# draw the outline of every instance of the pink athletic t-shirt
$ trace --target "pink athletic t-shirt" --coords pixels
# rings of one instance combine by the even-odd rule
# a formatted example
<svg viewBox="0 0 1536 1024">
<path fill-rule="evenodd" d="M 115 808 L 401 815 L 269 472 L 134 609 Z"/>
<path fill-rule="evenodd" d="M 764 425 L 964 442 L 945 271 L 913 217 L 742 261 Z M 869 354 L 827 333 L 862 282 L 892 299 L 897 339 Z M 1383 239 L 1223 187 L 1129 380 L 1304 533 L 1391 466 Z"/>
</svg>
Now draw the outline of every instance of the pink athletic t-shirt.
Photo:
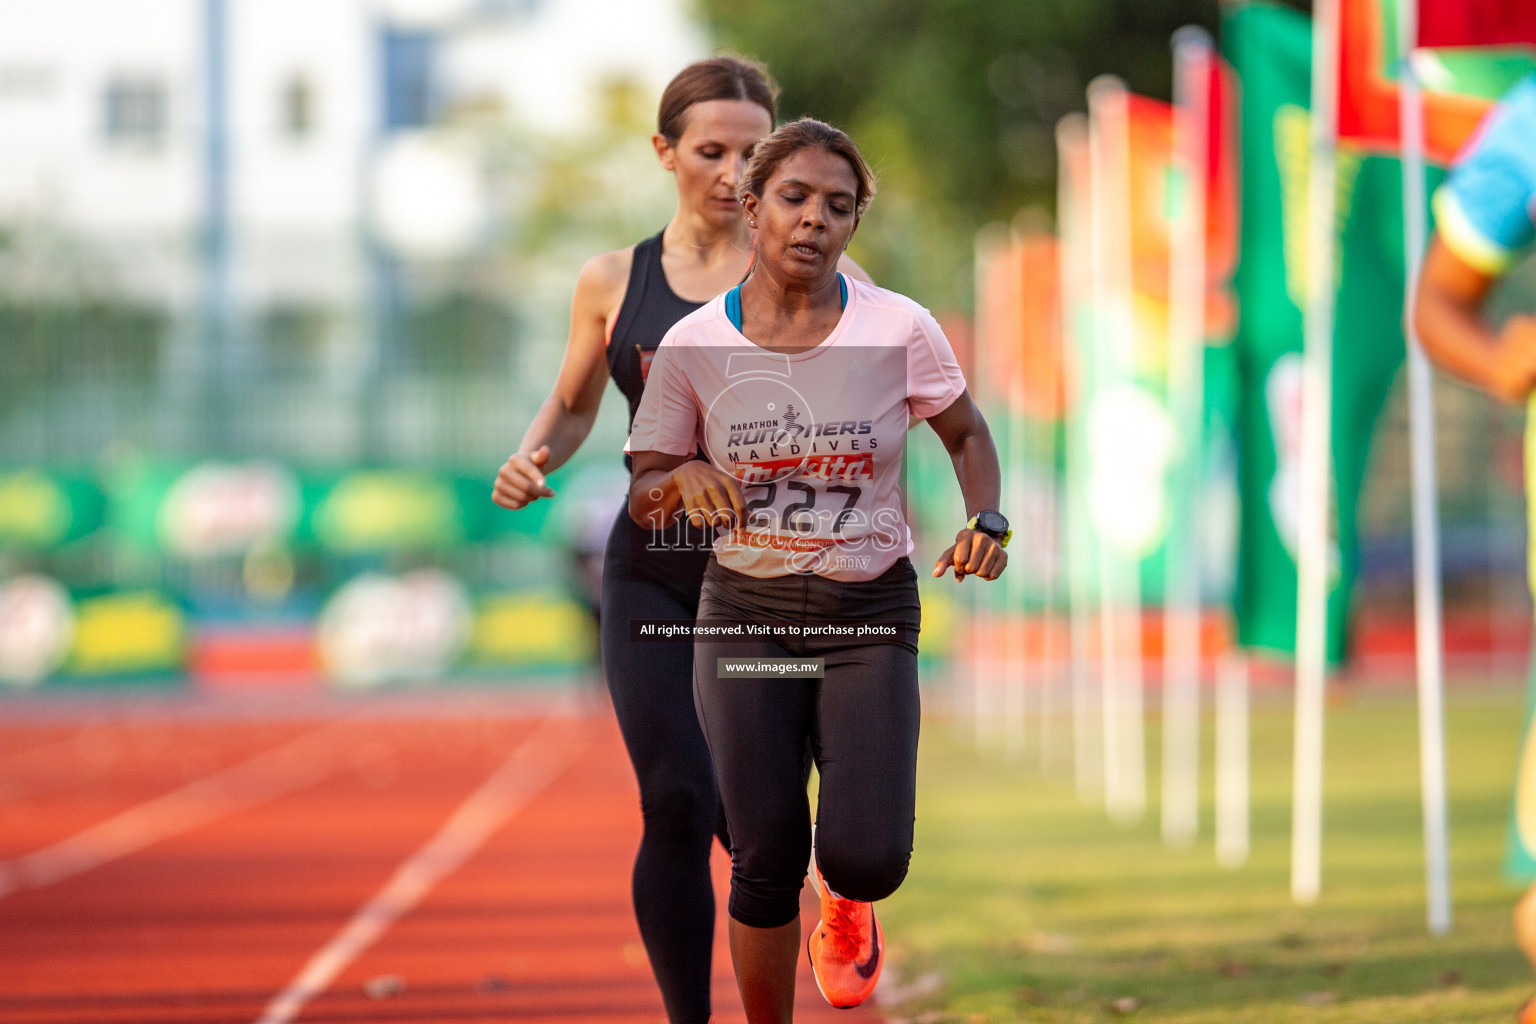
<svg viewBox="0 0 1536 1024">
<path fill-rule="evenodd" d="M 964 392 L 966 384 L 947 338 L 929 312 L 903 295 L 845 277 L 849 299 L 833 332 L 818 347 L 795 355 L 771 351 L 750 341 L 730 322 L 722 295 L 673 325 L 658 347 L 625 451 L 690 455 L 702 448 L 714 465 L 738 479 L 748 508 L 747 522 L 717 533 L 713 552 L 722 566 L 758 578 L 810 573 L 842 581 L 870 580 L 914 548 L 901 497 L 902 447 L 911 423 L 939 414 Z"/>
</svg>

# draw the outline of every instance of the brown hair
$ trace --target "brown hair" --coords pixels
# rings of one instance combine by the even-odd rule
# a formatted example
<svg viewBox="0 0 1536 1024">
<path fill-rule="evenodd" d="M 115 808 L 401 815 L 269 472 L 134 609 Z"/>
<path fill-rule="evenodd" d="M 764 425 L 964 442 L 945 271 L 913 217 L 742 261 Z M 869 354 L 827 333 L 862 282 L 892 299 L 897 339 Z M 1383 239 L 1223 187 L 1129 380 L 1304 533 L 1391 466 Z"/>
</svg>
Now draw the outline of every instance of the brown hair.
<svg viewBox="0 0 1536 1024">
<path fill-rule="evenodd" d="M 814 147 L 844 158 L 852 168 L 856 181 L 856 215 L 862 216 L 878 190 L 875 175 L 850 137 L 838 128 L 811 118 L 802 118 L 782 126 L 756 144 L 737 190 L 738 198 L 749 194 L 761 197 L 768 181 L 783 162 L 799 150 Z"/>
<path fill-rule="evenodd" d="M 689 64 L 670 81 L 663 93 L 658 110 L 658 131 L 671 144 L 675 145 L 685 130 L 687 112 L 694 104 L 716 100 L 744 100 L 756 103 L 768 112 L 771 124 L 776 120 L 778 87 L 763 64 L 727 52 L 716 56 Z"/>
</svg>

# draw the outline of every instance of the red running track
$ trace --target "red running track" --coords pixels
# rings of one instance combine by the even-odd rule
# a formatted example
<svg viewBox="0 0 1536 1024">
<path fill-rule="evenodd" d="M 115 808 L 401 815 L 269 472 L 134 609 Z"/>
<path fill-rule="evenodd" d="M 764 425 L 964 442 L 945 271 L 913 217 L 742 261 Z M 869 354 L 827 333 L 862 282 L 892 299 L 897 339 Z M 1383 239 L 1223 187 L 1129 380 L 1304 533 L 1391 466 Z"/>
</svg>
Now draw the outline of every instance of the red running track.
<svg viewBox="0 0 1536 1024">
<path fill-rule="evenodd" d="M 608 708 L 480 694 L 322 702 L 295 711 L 231 714 L 228 705 L 106 704 L 12 715 L 0 727 L 0 1019 L 11 1024 L 160 1024 L 164 1022 L 463 1022 L 519 1021 L 649 1024 L 665 1021 L 629 906 L 629 872 L 640 829 L 636 787 Z M 724 942 L 725 855 L 716 849 L 715 872 L 721 915 L 715 958 L 716 1020 L 743 1021 Z M 873 1010 L 834 1011 L 822 1001 L 802 963 L 796 1020 L 876 1020 Z"/>
</svg>

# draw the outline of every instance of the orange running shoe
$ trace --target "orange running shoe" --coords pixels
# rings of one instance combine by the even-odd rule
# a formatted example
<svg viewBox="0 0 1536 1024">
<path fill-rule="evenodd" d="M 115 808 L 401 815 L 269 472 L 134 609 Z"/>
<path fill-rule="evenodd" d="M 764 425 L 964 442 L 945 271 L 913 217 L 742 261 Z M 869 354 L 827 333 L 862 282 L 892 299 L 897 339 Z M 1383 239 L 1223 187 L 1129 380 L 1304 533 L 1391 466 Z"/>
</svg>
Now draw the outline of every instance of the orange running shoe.
<svg viewBox="0 0 1536 1024">
<path fill-rule="evenodd" d="M 820 896 L 821 919 L 808 938 L 807 949 L 813 975 L 822 994 L 834 1008 L 853 1008 L 867 1000 L 876 987 L 883 964 L 883 935 L 871 904 L 837 897 L 826 885 L 815 863 L 813 850 L 810 869 L 813 886 Z"/>
</svg>

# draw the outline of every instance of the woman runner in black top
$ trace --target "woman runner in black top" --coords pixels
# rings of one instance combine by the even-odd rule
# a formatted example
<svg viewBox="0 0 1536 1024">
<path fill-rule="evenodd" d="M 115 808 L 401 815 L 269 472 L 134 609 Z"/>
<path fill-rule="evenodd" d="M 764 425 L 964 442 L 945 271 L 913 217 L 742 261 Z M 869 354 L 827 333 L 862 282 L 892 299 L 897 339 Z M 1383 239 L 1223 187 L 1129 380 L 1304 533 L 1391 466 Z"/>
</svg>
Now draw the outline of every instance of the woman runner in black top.
<svg viewBox="0 0 1536 1024">
<path fill-rule="evenodd" d="M 663 93 L 654 144 L 661 166 L 675 175 L 678 209 L 664 231 L 630 248 L 602 254 L 588 261 L 577 279 L 568 344 L 554 388 L 497 477 L 492 498 L 510 510 L 553 494 L 544 477 L 572 457 L 591 429 L 609 376 L 626 398 L 632 423 L 652 353 L 672 324 L 744 278 L 750 266 L 750 235 L 734 193 L 752 146 L 774 128 L 776 88 L 761 65 L 729 55 L 689 64 Z M 687 527 L 660 551 L 620 507 L 606 550 L 602 589 L 601 639 L 604 668 L 617 719 L 639 783 L 644 830 L 633 873 L 633 900 L 643 941 L 672 1024 L 708 1021 L 715 907 L 708 862 L 713 835 L 726 841 L 715 778 L 692 698 L 692 642 L 633 645 L 630 638 L 631 619 L 694 619 L 713 535 Z M 843 270 L 866 281 L 868 277 L 845 257 Z"/>
</svg>

